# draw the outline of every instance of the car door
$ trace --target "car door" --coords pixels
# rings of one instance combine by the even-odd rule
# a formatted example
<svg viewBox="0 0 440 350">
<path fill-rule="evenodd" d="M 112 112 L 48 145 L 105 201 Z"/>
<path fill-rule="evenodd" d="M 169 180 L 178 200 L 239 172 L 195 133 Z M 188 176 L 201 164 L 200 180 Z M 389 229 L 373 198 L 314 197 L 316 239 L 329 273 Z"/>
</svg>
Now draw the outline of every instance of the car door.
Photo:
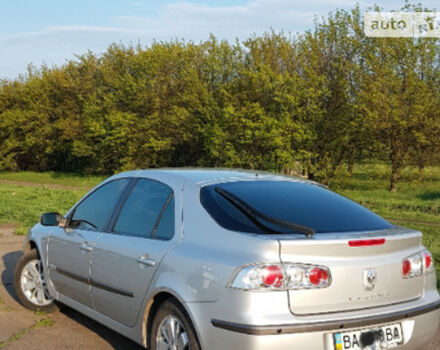
<svg viewBox="0 0 440 350">
<path fill-rule="evenodd" d="M 135 325 L 146 291 L 159 263 L 165 254 L 175 243 L 174 235 L 175 227 L 175 210 L 173 190 L 169 186 L 157 181 L 143 178 L 138 180 L 122 205 L 119 214 L 114 221 L 111 233 L 103 234 L 97 241 L 93 258 L 91 275 L 92 295 L 96 310 L 125 325 L 131 327 Z"/>
<path fill-rule="evenodd" d="M 48 247 L 48 259 L 50 280 L 58 292 L 87 306 L 92 307 L 91 292 L 91 287 L 89 282 L 90 274 L 91 258 L 96 241 L 109 222 L 112 213 L 125 189 L 132 180 L 128 179 L 120 179 L 105 184 L 94 191 L 86 197 L 76 206 L 68 220 L 68 225 L 64 227 L 56 227 L 49 238 Z"/>
</svg>

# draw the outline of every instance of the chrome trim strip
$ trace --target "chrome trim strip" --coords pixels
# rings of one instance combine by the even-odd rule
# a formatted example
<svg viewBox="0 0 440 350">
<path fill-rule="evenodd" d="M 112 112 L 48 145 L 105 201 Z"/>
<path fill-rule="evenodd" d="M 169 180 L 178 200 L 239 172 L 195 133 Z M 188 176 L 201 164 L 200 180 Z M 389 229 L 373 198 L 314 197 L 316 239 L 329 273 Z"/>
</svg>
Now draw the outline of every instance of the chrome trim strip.
<svg viewBox="0 0 440 350">
<path fill-rule="evenodd" d="M 211 320 L 211 324 L 215 327 L 234 332 L 252 335 L 272 335 L 298 333 L 324 331 L 328 331 L 349 328 L 357 328 L 382 323 L 386 323 L 404 319 L 410 318 L 440 309 L 440 300 L 423 306 L 416 307 L 408 310 L 395 312 L 384 315 L 376 315 L 367 317 L 323 322 L 310 323 L 303 323 L 284 325 L 275 325 L 259 326 L 236 323 L 213 319 Z"/>
</svg>

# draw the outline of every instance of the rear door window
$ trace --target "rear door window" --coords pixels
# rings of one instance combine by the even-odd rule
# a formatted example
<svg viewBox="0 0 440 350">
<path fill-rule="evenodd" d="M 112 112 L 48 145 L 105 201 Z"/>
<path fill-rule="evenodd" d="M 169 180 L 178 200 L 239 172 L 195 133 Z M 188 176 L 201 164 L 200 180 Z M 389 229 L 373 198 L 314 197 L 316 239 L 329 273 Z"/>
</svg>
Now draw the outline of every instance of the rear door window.
<svg viewBox="0 0 440 350">
<path fill-rule="evenodd" d="M 169 203 L 164 211 L 164 213 L 158 224 L 157 229 L 154 234 L 154 237 L 166 240 L 171 239 L 174 235 L 174 228 L 175 222 L 174 217 L 175 213 L 174 198 L 169 202 Z"/>
<path fill-rule="evenodd" d="M 120 213 L 113 230 L 116 233 L 139 237 L 150 238 L 155 237 L 161 239 L 170 239 L 174 234 L 174 198 L 172 189 L 168 186 L 160 182 L 147 179 L 140 179 L 136 184 L 129 195 Z"/>
<path fill-rule="evenodd" d="M 201 203 L 216 222 L 221 226 L 227 229 L 236 231 L 258 233 L 267 233 L 234 205 L 222 196 L 217 189 L 226 191 L 261 213 L 275 219 L 311 228 L 317 233 L 325 233 L 380 230 L 394 227 L 389 222 L 358 204 L 344 197 L 315 184 L 305 182 L 283 181 L 242 181 L 219 184 L 203 187 L 201 191 Z M 276 231 L 282 233 L 295 233 L 292 229 L 277 226 L 260 219 L 258 221 Z"/>
</svg>

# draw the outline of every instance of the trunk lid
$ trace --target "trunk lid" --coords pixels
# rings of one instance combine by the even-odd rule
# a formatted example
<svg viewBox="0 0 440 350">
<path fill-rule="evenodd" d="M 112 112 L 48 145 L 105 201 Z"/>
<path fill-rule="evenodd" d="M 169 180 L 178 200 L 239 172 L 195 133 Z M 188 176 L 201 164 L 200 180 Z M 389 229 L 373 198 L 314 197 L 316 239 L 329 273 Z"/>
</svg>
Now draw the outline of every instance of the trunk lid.
<svg viewBox="0 0 440 350">
<path fill-rule="evenodd" d="M 288 292 L 289 296 L 290 309 L 293 314 L 302 315 L 337 312 L 375 307 L 399 303 L 419 298 L 423 295 L 424 276 L 402 279 L 402 261 L 409 256 L 422 250 L 421 233 L 412 230 L 396 227 L 396 228 L 374 232 L 345 234 L 318 234 L 311 239 L 299 239 L 285 236 L 279 239 L 280 243 L 280 258 L 283 263 L 307 263 L 326 266 L 330 269 L 332 281 L 329 288 L 304 290 L 292 290 Z M 381 245 L 352 247 L 348 242 L 352 240 L 377 239 L 375 238 L 386 238 L 385 244 Z M 364 282 L 366 270 L 373 270 L 376 277 L 376 282 L 372 290 L 370 284 Z"/>
</svg>

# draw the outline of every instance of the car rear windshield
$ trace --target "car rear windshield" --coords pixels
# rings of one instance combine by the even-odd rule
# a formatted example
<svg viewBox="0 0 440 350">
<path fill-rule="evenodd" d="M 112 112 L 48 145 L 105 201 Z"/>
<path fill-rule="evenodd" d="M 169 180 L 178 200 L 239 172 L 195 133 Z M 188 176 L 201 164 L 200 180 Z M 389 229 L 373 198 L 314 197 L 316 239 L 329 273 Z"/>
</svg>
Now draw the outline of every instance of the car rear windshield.
<svg viewBox="0 0 440 350">
<path fill-rule="evenodd" d="M 201 188 L 201 203 L 216 222 L 224 228 L 235 231 L 255 233 L 299 233 L 293 229 L 276 225 L 276 220 L 303 226 L 312 229 L 317 233 L 329 233 L 355 231 L 366 231 L 387 229 L 394 227 L 389 222 L 358 204 L 344 197 L 315 184 L 303 182 L 285 181 L 271 181 L 259 180 L 257 181 L 243 181 L 218 184 L 208 186 Z M 249 215 L 249 211 L 243 210 L 243 206 L 250 208 L 251 212 L 260 214 L 260 216 Z"/>
</svg>

